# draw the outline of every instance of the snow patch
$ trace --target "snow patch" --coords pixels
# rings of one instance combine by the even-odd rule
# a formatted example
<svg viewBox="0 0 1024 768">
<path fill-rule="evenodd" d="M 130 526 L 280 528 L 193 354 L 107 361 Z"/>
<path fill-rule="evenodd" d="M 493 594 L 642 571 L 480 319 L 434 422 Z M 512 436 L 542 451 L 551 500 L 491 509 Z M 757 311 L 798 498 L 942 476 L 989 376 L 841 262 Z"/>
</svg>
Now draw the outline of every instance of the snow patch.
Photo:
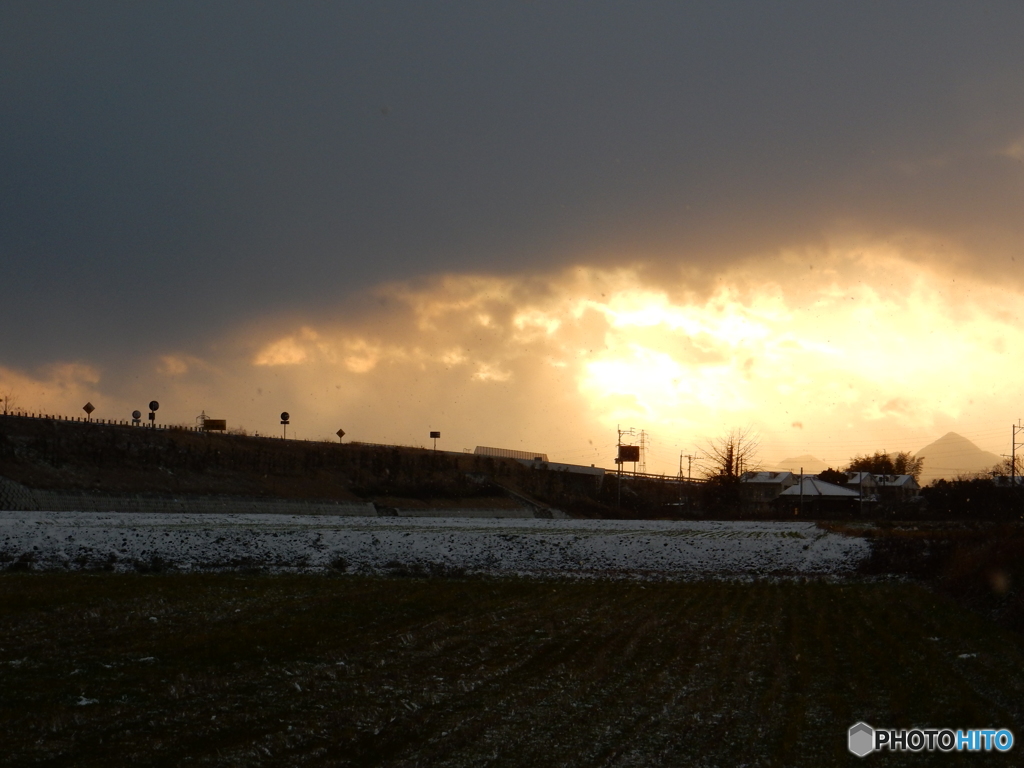
<svg viewBox="0 0 1024 768">
<path fill-rule="evenodd" d="M 870 542 L 822 530 L 812 523 L 780 522 L 397 518 L 244 514 L 0 512 L 0 561 L 15 562 L 29 558 L 34 569 L 88 569 L 101 567 L 117 571 L 196 571 L 250 568 L 382 572 L 407 570 L 445 573 L 459 571 L 550 575 L 565 574 L 830 574 L 850 571 L 870 553 Z"/>
</svg>

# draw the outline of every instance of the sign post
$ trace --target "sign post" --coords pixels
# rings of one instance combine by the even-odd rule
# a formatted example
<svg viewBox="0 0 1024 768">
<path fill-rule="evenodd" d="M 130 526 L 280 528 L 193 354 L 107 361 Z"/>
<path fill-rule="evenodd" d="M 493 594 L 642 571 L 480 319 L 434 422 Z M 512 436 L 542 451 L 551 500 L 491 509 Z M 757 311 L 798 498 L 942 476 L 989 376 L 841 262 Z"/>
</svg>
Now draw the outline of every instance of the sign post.
<svg viewBox="0 0 1024 768">
<path fill-rule="evenodd" d="M 436 452 L 436 442 L 441 436 L 440 431 L 431 431 L 429 436 L 434 440 L 433 449 Z"/>
<path fill-rule="evenodd" d="M 286 439 L 287 430 L 287 426 L 290 422 L 290 414 L 287 412 L 282 412 L 280 415 L 281 423 L 283 427 L 283 439 Z"/>
<path fill-rule="evenodd" d="M 632 462 L 634 465 L 634 476 L 635 474 L 635 466 L 640 457 L 640 446 L 622 445 L 621 442 L 618 446 L 618 454 L 615 460 L 618 470 L 617 474 L 618 478 L 617 489 L 617 507 L 621 508 L 621 486 L 623 466 L 626 462 Z"/>
<path fill-rule="evenodd" d="M 155 428 L 155 413 L 159 408 L 159 402 L 154 400 L 149 403 L 149 407 L 150 411 L 148 415 L 150 423 L 152 428 Z"/>
<path fill-rule="evenodd" d="M 339 438 L 340 443 L 341 442 L 345 434 L 346 434 L 343 429 L 339 429 L 336 433 L 336 434 Z"/>
<path fill-rule="evenodd" d="M 91 422 L 91 414 L 95 409 L 91 402 L 87 402 L 83 407 L 83 411 L 85 411 L 87 415 L 87 419 Z"/>
</svg>

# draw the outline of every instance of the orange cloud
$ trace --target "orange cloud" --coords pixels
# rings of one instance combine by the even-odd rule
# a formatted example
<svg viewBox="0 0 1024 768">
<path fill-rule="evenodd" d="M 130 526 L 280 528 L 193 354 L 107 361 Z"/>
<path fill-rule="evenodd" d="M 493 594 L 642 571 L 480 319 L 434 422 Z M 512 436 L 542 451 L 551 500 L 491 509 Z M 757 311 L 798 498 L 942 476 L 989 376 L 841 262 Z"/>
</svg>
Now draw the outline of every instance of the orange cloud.
<svg viewBox="0 0 1024 768">
<path fill-rule="evenodd" d="M 617 425 L 646 429 L 656 441 L 649 468 L 672 468 L 681 451 L 737 425 L 752 425 L 762 436 L 762 452 L 775 457 L 811 452 L 834 462 L 875 447 L 914 450 L 959 423 L 982 424 L 1009 417 L 1004 404 L 1023 394 L 1013 350 L 1024 347 L 1024 332 L 1017 309 L 1024 298 L 1016 289 L 930 266 L 925 240 L 909 250 L 875 242 L 786 252 L 721 271 L 713 289 L 695 289 L 686 278 L 651 280 L 640 266 L 610 270 L 580 267 L 549 274 L 510 276 L 447 275 L 422 283 L 381 285 L 377 302 L 359 318 L 311 320 L 252 334 L 239 345 L 254 350 L 248 357 L 218 359 L 216 368 L 189 351 L 168 352 L 139 387 L 181 405 L 183 421 L 205 410 L 254 429 L 273 430 L 277 412 L 293 413 L 292 432 L 301 437 L 330 437 L 339 426 L 356 440 L 408 443 L 425 442 L 429 429 L 440 429 L 457 450 L 483 444 L 541 449 L 562 460 L 610 464 Z M 26 391 L 63 389 L 92 397 L 102 388 L 96 371 L 69 368 L 62 376 L 15 383 Z"/>
<path fill-rule="evenodd" d="M 8 396 L 11 410 L 68 415 L 79 415 L 86 402 L 91 401 L 99 408 L 104 404 L 100 386 L 101 374 L 95 367 L 79 363 L 65 363 L 48 366 L 35 375 L 0 366 L 0 397 Z M 97 413 L 97 418 L 105 416 L 102 410 Z"/>
</svg>

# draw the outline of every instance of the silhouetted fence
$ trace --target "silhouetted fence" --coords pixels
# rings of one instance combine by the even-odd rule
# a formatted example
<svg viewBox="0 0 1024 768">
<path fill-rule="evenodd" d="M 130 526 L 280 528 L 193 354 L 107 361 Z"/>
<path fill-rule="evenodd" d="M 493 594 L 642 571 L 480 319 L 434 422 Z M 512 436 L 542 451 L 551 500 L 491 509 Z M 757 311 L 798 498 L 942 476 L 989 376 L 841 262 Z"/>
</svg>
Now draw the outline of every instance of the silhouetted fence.
<svg viewBox="0 0 1024 768">
<path fill-rule="evenodd" d="M 124 426 L 147 429 L 172 430 L 194 432 L 205 432 L 201 427 L 192 427 L 183 425 L 149 424 L 141 422 L 137 424 L 129 420 L 97 419 L 89 417 L 69 417 L 64 415 L 27 412 L 9 412 L 1 415 L 12 417 L 55 421 L 74 422 L 86 424 Z"/>
</svg>

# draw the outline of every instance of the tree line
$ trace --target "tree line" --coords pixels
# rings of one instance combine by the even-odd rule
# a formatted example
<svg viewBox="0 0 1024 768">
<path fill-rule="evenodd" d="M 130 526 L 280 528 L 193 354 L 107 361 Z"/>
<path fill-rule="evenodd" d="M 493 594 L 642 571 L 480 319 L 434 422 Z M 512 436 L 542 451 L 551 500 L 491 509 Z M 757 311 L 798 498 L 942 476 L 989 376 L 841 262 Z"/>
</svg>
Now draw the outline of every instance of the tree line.
<svg viewBox="0 0 1024 768">
<path fill-rule="evenodd" d="M 722 437 L 709 439 L 702 450 L 702 472 L 707 479 L 718 482 L 739 481 L 745 471 L 759 471 L 760 465 L 757 454 L 759 443 L 758 436 L 749 429 L 734 429 Z M 923 469 L 924 457 L 916 457 L 908 451 L 902 451 L 891 454 L 884 451 L 877 451 L 872 454 L 854 456 L 845 467 L 838 470 L 830 468 L 819 475 L 824 481 L 846 483 L 846 472 L 865 472 L 876 475 L 909 475 L 918 481 Z"/>
</svg>

